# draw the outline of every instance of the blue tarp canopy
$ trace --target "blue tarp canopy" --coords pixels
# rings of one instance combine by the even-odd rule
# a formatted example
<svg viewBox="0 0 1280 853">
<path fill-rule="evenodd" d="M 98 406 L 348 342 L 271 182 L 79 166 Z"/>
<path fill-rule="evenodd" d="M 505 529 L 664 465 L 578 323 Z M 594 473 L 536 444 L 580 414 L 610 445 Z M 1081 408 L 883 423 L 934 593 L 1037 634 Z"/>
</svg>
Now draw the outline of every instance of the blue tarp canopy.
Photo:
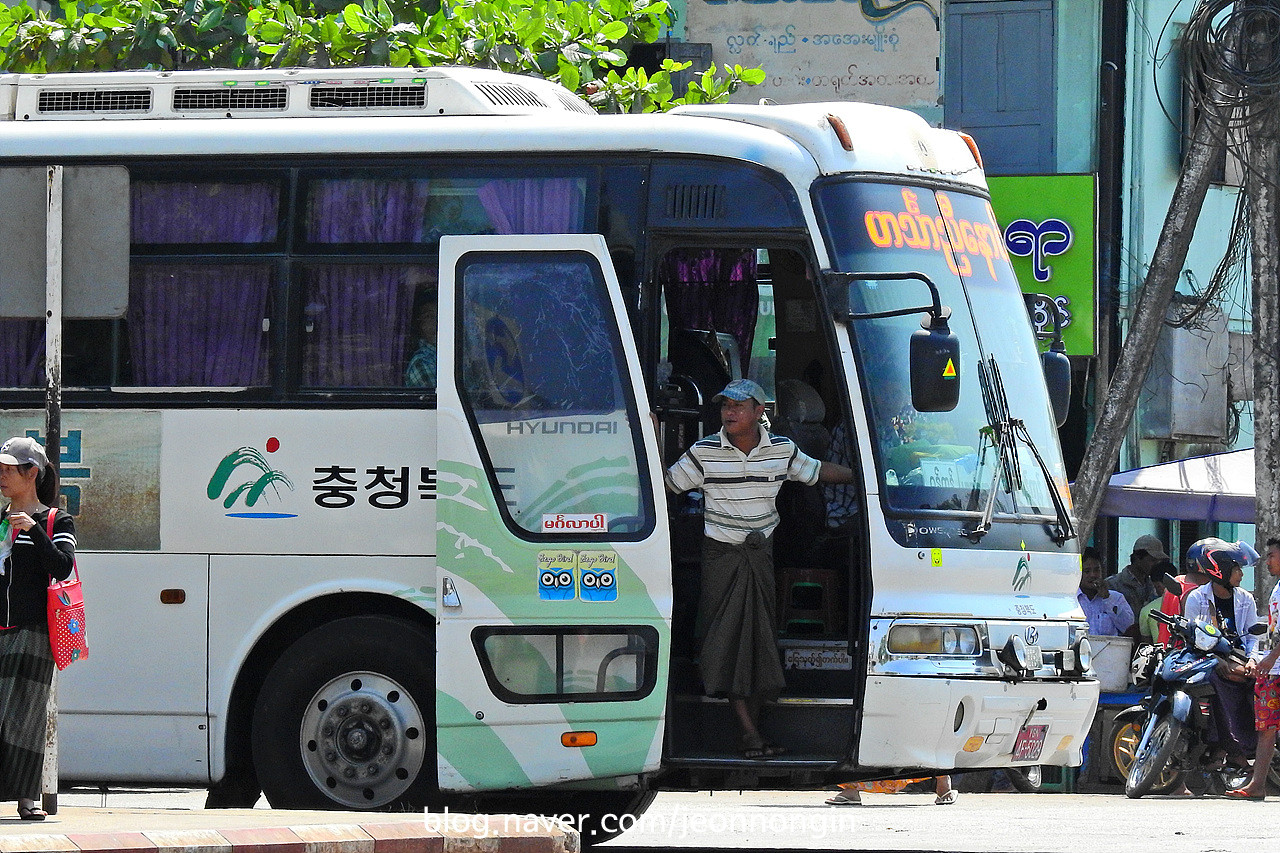
<svg viewBox="0 0 1280 853">
<path fill-rule="evenodd" d="M 1256 510 L 1253 448 L 1201 456 L 1117 473 L 1111 477 L 1099 513 L 1104 516 L 1254 523 Z"/>
</svg>

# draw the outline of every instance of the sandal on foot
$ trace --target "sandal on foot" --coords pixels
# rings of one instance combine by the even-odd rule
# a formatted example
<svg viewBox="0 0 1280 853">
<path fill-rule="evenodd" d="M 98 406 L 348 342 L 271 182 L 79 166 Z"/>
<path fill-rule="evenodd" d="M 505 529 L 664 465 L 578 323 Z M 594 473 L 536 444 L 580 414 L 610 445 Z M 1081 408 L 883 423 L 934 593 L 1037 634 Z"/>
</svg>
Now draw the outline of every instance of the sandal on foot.
<svg viewBox="0 0 1280 853">
<path fill-rule="evenodd" d="M 761 741 L 757 744 L 751 745 L 744 745 L 743 750 L 743 757 L 749 760 L 757 760 L 763 758 L 779 756 L 786 752 L 785 748 L 771 743 L 767 741 Z"/>
<path fill-rule="evenodd" d="M 856 806 L 861 805 L 860 792 L 856 789 L 849 790 L 845 789 L 824 801 L 826 805 L 837 806 Z"/>
<path fill-rule="evenodd" d="M 954 804 L 958 799 L 958 793 L 954 788 L 945 793 L 937 796 L 934 802 L 935 805 L 945 805 Z"/>
<path fill-rule="evenodd" d="M 1252 794 L 1242 788 L 1225 791 L 1224 796 L 1228 798 L 1256 801 L 1263 801 L 1266 797 L 1265 793 L 1257 794 Z"/>
<path fill-rule="evenodd" d="M 18 812 L 21 820 L 28 821 L 42 821 L 46 819 L 47 814 L 41 807 L 37 806 L 28 807 L 19 805 Z"/>
</svg>

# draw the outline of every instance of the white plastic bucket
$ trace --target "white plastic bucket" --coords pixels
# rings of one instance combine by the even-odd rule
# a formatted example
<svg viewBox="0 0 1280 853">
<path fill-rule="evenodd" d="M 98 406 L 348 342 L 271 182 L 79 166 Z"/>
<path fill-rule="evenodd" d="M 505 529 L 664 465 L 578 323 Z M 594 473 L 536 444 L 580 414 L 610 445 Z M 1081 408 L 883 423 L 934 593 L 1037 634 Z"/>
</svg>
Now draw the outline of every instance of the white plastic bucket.
<svg viewBox="0 0 1280 853">
<path fill-rule="evenodd" d="M 1130 666 L 1133 650 L 1133 639 L 1129 637 L 1105 635 L 1088 635 L 1091 648 L 1093 668 L 1099 680 L 1101 692 L 1117 693 L 1126 692 L 1130 686 Z"/>
</svg>

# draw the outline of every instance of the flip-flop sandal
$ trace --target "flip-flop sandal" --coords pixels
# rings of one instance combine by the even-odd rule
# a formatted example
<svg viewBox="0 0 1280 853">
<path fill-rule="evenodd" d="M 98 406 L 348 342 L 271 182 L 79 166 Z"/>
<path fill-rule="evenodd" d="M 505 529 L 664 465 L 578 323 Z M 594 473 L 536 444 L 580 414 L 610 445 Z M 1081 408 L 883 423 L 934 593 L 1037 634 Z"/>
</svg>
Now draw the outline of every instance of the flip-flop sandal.
<svg viewBox="0 0 1280 853">
<path fill-rule="evenodd" d="M 1236 788 L 1222 795 L 1231 799 L 1245 799 L 1262 800 L 1267 798 L 1267 794 L 1252 794 L 1241 788 Z"/>
<path fill-rule="evenodd" d="M 767 741 L 762 741 L 758 744 L 750 745 L 744 745 L 743 750 L 743 757 L 749 760 L 757 760 L 763 758 L 779 756 L 786 752 L 785 748 L 771 743 Z"/>
<path fill-rule="evenodd" d="M 40 806 L 32 807 L 18 806 L 18 813 L 21 820 L 28 821 L 42 821 L 46 819 L 47 814 Z"/>
</svg>

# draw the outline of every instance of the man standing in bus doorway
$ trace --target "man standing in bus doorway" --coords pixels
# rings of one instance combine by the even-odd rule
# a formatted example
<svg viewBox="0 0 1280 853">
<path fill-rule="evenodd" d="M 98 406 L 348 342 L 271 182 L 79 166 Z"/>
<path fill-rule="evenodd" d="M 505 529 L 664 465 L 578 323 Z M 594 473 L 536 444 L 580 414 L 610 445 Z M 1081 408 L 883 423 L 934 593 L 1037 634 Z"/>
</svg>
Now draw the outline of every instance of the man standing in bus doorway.
<svg viewBox="0 0 1280 853">
<path fill-rule="evenodd" d="M 761 386 L 750 380 L 738 378 L 712 399 L 720 404 L 722 430 L 693 444 L 667 472 L 666 485 L 675 494 L 701 488 L 704 496 L 704 534 L 702 558 L 702 586 L 699 611 L 705 626 L 699 660 L 706 694 L 729 697 L 742 731 L 743 756 L 751 760 L 780 755 L 786 750 L 765 740 L 758 727 L 762 704 L 778 695 L 785 684 L 776 644 L 776 597 L 771 537 L 779 522 L 775 499 L 784 480 L 795 480 L 808 484 L 853 482 L 853 471 L 848 467 L 813 459 L 799 450 L 791 439 L 770 434 L 762 425 L 766 396 Z"/>
</svg>

